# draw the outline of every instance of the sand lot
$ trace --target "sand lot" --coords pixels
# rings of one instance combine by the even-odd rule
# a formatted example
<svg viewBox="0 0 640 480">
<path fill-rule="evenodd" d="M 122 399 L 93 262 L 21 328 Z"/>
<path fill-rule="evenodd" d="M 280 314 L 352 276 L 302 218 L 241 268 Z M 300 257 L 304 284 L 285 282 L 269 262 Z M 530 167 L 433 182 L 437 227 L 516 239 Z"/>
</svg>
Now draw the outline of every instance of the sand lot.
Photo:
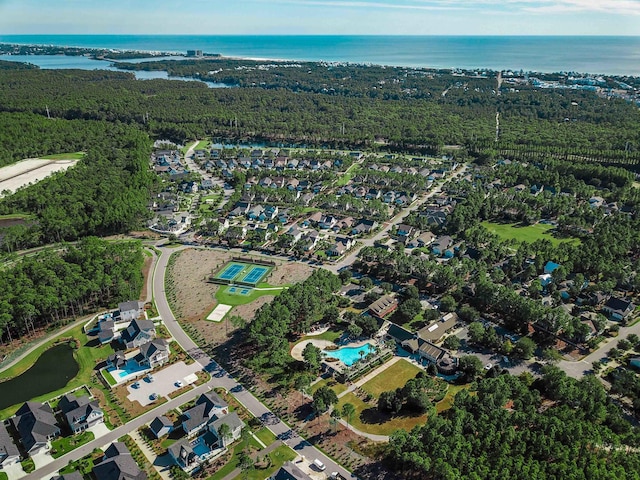
<svg viewBox="0 0 640 480">
<path fill-rule="evenodd" d="M 174 299 L 172 299 L 172 307 L 179 318 L 191 322 L 195 322 L 198 328 L 208 340 L 219 339 L 225 336 L 228 328 L 229 332 L 234 328 L 226 322 L 217 323 L 206 321 L 202 322 L 212 311 L 217 303 L 215 295 L 219 286 L 205 282 L 210 274 L 217 271 L 236 254 L 231 252 L 217 249 L 187 249 L 176 253 L 177 257 L 169 269 L 169 277 L 173 279 Z M 305 279 L 311 275 L 313 268 L 304 264 L 292 262 L 286 262 L 265 257 L 276 262 L 276 266 L 269 276 L 268 283 L 274 286 L 296 283 Z M 234 307 L 229 315 L 239 315 L 245 319 L 250 321 L 259 307 L 271 301 L 274 297 L 265 295 L 248 304 Z"/>
<path fill-rule="evenodd" d="M 36 183 L 58 171 L 65 170 L 75 165 L 79 160 L 58 160 L 36 159 L 29 159 L 1 168 L 0 169 L 0 192 L 7 190 L 14 192 L 19 188 L 30 183 Z"/>
</svg>

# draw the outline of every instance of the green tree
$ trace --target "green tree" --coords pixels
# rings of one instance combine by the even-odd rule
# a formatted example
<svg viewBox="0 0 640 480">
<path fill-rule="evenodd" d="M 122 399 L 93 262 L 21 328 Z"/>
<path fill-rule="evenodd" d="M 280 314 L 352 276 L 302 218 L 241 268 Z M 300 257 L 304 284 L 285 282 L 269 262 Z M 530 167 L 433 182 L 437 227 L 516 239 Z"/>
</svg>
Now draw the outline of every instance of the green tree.
<svg viewBox="0 0 640 480">
<path fill-rule="evenodd" d="M 338 402 L 338 398 L 336 394 L 332 389 L 325 385 L 317 389 L 313 396 L 313 402 L 315 410 L 319 413 L 323 413 L 330 408 L 330 407 Z"/>
<path fill-rule="evenodd" d="M 515 343 L 513 353 L 512 353 L 514 357 L 527 360 L 533 357 L 535 350 L 537 346 L 535 342 L 531 339 L 527 337 L 522 337 Z"/>
<path fill-rule="evenodd" d="M 309 341 L 303 350 L 302 355 L 307 369 L 312 372 L 317 372 L 320 368 L 322 358 L 322 354 L 320 349 L 310 342 Z"/>
<path fill-rule="evenodd" d="M 461 342 L 460 338 L 455 335 L 450 335 L 444 340 L 443 345 L 446 348 L 452 350 L 457 350 L 461 347 Z"/>
<path fill-rule="evenodd" d="M 346 417 L 347 424 L 347 428 L 350 424 L 354 414 L 355 414 L 356 410 L 355 406 L 353 404 L 346 402 L 342 407 L 342 412 L 341 410 L 342 416 Z"/>
</svg>

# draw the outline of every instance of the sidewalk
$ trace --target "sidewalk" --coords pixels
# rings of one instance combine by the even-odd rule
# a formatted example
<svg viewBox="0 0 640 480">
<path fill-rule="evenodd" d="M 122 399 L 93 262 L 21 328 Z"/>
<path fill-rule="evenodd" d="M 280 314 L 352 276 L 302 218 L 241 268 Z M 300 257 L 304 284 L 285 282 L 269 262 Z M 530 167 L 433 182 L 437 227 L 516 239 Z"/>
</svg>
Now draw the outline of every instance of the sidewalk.
<svg viewBox="0 0 640 480">
<path fill-rule="evenodd" d="M 148 461 L 152 466 L 159 474 L 163 480 L 171 480 L 170 471 L 168 467 L 160 469 L 158 464 L 156 465 L 158 457 L 147 445 L 140 435 L 137 429 L 129 433 L 130 437 L 133 439 Z"/>
<path fill-rule="evenodd" d="M 369 373 L 359 379 L 354 383 L 350 385 L 345 391 L 341 392 L 337 397 L 340 398 L 353 391 L 364 384 L 368 381 L 375 377 L 401 359 L 401 357 L 394 356 L 393 358 Z"/>
</svg>

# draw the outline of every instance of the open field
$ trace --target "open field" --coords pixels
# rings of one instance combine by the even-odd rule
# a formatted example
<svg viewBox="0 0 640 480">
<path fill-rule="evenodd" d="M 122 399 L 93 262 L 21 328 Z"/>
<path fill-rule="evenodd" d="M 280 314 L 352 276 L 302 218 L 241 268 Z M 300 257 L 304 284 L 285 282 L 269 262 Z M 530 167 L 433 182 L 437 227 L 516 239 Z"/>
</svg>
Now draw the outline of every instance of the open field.
<svg viewBox="0 0 640 480">
<path fill-rule="evenodd" d="M 557 245 L 564 242 L 579 244 L 579 239 L 573 238 L 558 238 L 554 236 L 552 230 L 555 228 L 551 225 L 537 223 L 536 225 L 522 226 L 514 223 L 510 224 L 485 221 L 481 223 L 484 228 L 506 240 L 515 240 L 519 242 L 523 242 L 532 243 L 538 240 L 544 239 L 549 240 L 552 244 Z"/>
<path fill-rule="evenodd" d="M 414 377 L 423 370 L 403 359 L 401 359 L 361 386 L 361 388 L 375 397 L 379 397 L 382 392 L 392 390 L 403 387 L 408 380 Z"/>
<path fill-rule="evenodd" d="M 39 158 L 45 159 L 54 160 L 78 160 L 83 158 L 85 154 L 84 152 L 76 152 L 72 153 L 65 153 L 49 155 L 43 156 Z"/>
<path fill-rule="evenodd" d="M 216 249 L 187 249 L 178 253 L 168 270 L 167 281 L 169 298 L 174 313 L 181 320 L 193 323 L 208 341 L 220 341 L 227 338 L 227 329 L 233 328 L 225 322 L 202 322 L 213 310 L 218 303 L 234 306 L 229 315 L 238 315 L 247 320 L 251 320 L 259 307 L 271 301 L 281 290 L 254 290 L 248 295 L 235 295 L 227 292 L 228 286 L 224 286 L 208 283 L 207 279 L 211 273 L 220 271 L 224 265 L 228 263 L 235 253 Z M 277 265 L 267 275 L 268 284 L 259 283 L 257 288 L 281 287 L 304 280 L 312 273 L 313 268 L 301 263 L 275 261 Z"/>
<path fill-rule="evenodd" d="M 1 168 L 0 169 L 0 192 L 6 190 L 13 192 L 19 188 L 32 183 L 36 183 L 56 172 L 68 169 L 76 164 L 80 160 L 76 159 L 66 159 L 62 160 L 50 159 L 29 159 Z"/>
<path fill-rule="evenodd" d="M 356 428 L 364 432 L 381 435 L 391 435 L 396 429 L 410 430 L 417 425 L 426 423 L 427 415 L 400 415 L 392 417 L 385 413 L 379 411 L 376 406 L 368 404 L 352 393 L 349 393 L 341 397 L 337 408 L 341 409 L 345 403 L 351 403 L 356 407 L 356 412 L 351 420 L 351 424 Z"/>
</svg>

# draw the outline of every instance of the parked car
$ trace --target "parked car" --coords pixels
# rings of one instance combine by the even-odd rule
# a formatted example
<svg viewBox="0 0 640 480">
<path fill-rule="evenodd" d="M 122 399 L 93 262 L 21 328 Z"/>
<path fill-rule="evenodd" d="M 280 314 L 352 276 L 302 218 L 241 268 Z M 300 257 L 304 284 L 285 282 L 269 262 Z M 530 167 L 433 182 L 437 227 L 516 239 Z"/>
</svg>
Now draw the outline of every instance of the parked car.
<svg viewBox="0 0 640 480">
<path fill-rule="evenodd" d="M 327 468 L 326 467 L 323 462 L 318 459 L 313 460 L 313 464 L 318 470 L 323 471 Z"/>
<path fill-rule="evenodd" d="M 150 400 L 156 400 L 158 398 L 158 394 L 157 393 L 153 393 L 149 396 Z"/>
<path fill-rule="evenodd" d="M 181 381 L 176 381 L 175 384 L 175 386 L 180 388 L 183 387 L 183 382 Z"/>
</svg>

